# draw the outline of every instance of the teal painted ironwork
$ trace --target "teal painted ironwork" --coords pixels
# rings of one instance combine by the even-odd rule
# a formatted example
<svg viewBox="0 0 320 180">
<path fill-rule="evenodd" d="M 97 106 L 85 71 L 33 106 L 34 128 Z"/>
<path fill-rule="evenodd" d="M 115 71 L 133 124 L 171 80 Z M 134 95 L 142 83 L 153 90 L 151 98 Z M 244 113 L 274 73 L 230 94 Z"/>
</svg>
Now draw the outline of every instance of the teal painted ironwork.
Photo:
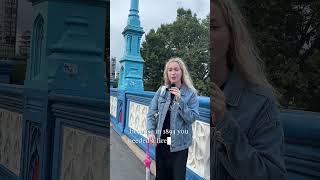
<svg viewBox="0 0 320 180">
<path fill-rule="evenodd" d="M 140 23 L 138 5 L 139 7 L 139 0 L 131 0 L 131 4 L 128 17 L 127 25 L 122 33 L 124 37 L 125 41 L 125 45 L 124 54 L 120 62 L 121 67 L 120 70 L 120 76 L 118 86 L 118 90 L 127 90 L 142 91 L 144 90 L 143 83 L 143 67 L 144 61 L 140 53 L 140 44 L 141 38 L 144 33 L 143 29 Z"/>
<path fill-rule="evenodd" d="M 106 17 L 106 0 L 81 1 L 79 0 L 32 0 L 34 8 L 33 15 L 34 19 L 31 50 L 31 56 L 27 66 L 27 78 L 25 81 L 26 88 L 47 90 L 54 93 L 61 94 L 93 98 L 105 98 L 106 86 L 104 77 L 106 69 L 104 62 L 105 37 Z"/>
<path fill-rule="evenodd" d="M 59 148 L 61 148 L 63 143 L 60 137 L 64 125 L 58 122 L 70 121 L 70 126 L 75 125 L 79 122 L 84 123 L 78 128 L 89 129 L 94 134 L 99 131 L 101 135 L 107 135 L 107 116 L 106 118 L 107 101 L 105 75 L 106 66 L 104 61 L 106 14 L 109 2 L 106 0 L 31 0 L 33 7 L 33 28 L 31 44 L 31 56 L 27 63 L 27 69 L 24 92 L 24 99 L 23 119 L 24 123 L 23 132 L 23 147 L 20 180 L 38 179 L 41 180 L 61 179 L 60 172 L 62 164 L 52 160 L 61 160 L 62 152 Z M 61 105 L 61 98 L 65 103 L 63 113 L 54 111 Z M 90 115 L 86 114 L 80 117 L 72 113 L 78 111 L 77 115 L 81 114 L 79 111 L 86 113 L 91 111 Z M 72 107 L 72 112 L 66 112 L 68 107 Z M 108 176 L 104 175 L 104 179 Z"/>
</svg>

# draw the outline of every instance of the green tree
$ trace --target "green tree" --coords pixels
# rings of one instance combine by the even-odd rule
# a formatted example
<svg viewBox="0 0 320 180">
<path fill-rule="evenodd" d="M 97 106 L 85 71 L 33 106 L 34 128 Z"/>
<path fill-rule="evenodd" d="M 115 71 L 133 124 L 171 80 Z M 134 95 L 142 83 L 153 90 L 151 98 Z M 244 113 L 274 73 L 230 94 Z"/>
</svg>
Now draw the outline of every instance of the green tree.
<svg viewBox="0 0 320 180">
<path fill-rule="evenodd" d="M 320 49 L 320 0 L 309 1 L 305 0 L 300 1 L 282 0 L 273 0 L 269 1 L 261 0 L 242 0 L 241 7 L 256 40 L 258 46 L 265 61 L 269 78 L 281 94 L 281 103 L 284 107 L 289 108 L 319 111 L 319 88 L 320 82 L 316 79 L 320 79 L 319 67 Z"/>
<path fill-rule="evenodd" d="M 208 66 L 207 66 L 209 59 L 209 16 L 202 20 L 198 18 L 196 14 L 192 14 L 190 9 L 187 10 L 180 8 L 177 11 L 177 16 L 175 21 L 170 24 L 163 24 L 156 30 L 152 29 L 146 36 L 145 40 L 142 44 L 141 52 L 145 61 L 144 76 L 144 81 L 145 89 L 155 91 L 163 82 L 163 74 L 164 66 L 167 60 L 172 57 L 179 57 L 183 59 L 188 67 L 196 89 L 197 89 L 200 95 L 208 95 L 208 87 L 206 82 L 208 81 Z"/>
</svg>

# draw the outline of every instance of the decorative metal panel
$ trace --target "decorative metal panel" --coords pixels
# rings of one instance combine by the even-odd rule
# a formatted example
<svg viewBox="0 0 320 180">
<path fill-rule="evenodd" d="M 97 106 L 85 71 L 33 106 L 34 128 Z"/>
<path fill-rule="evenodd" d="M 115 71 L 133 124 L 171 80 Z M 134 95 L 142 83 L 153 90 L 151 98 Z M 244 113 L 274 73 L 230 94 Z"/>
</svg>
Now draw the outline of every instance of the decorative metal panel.
<svg viewBox="0 0 320 180">
<path fill-rule="evenodd" d="M 34 22 L 34 26 L 32 44 L 33 44 L 31 53 L 31 57 L 32 61 L 30 73 L 31 73 L 31 77 L 30 75 L 29 79 L 33 79 L 40 73 L 41 69 L 41 62 L 43 54 L 44 35 L 44 21 L 42 16 L 40 15 L 38 15 Z"/>
<path fill-rule="evenodd" d="M 19 176 L 20 172 L 20 159 L 21 155 L 22 139 L 22 115 L 18 113 L 14 112 L 12 112 L 2 109 L 0 109 L 0 164 L 1 164 L 8 169 L 18 176 Z"/>
<path fill-rule="evenodd" d="M 29 155 L 28 168 L 29 166 L 28 173 L 28 180 L 40 180 L 40 164 L 41 140 L 41 131 L 39 125 L 40 124 L 33 123 L 30 125 L 29 146 Z"/>
<path fill-rule="evenodd" d="M 116 117 L 117 111 L 117 98 L 113 96 L 110 96 L 110 115 L 113 115 L 111 116 Z"/>
<path fill-rule="evenodd" d="M 146 126 L 147 120 L 148 106 L 147 106 L 133 102 L 130 102 L 129 111 L 129 117 L 128 126 L 139 134 L 146 138 L 147 138 L 147 134 L 146 132 L 147 128 Z"/>
<path fill-rule="evenodd" d="M 60 179 L 63 180 L 103 180 L 108 178 L 107 170 L 108 166 L 107 157 L 107 138 L 90 133 L 80 130 L 67 127 L 63 127 L 63 141 L 61 166 L 61 170 Z"/>
</svg>

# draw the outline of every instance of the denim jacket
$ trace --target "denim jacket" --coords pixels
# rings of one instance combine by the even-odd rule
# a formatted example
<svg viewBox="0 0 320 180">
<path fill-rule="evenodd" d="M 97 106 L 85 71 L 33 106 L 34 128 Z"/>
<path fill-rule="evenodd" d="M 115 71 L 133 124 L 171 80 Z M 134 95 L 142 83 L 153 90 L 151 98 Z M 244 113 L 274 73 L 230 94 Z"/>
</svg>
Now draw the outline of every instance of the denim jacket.
<svg viewBox="0 0 320 180">
<path fill-rule="evenodd" d="M 279 120 L 279 113 L 278 104 L 276 99 L 271 92 L 263 88 L 246 83 L 237 72 L 232 72 L 223 90 L 226 100 L 227 111 L 222 119 L 218 119 L 216 126 L 211 128 L 210 167 L 210 178 L 216 180 L 280 180 L 284 179 L 285 172 L 284 153 L 284 139 L 283 130 Z"/>
<path fill-rule="evenodd" d="M 151 102 L 147 116 L 147 130 L 149 135 L 151 133 L 156 135 L 157 142 L 159 142 L 164 121 L 166 115 L 169 108 L 171 108 L 170 121 L 170 126 L 171 132 L 170 134 L 171 138 L 171 142 L 170 151 L 173 152 L 180 151 L 188 148 L 192 143 L 192 124 L 195 120 L 199 118 L 199 111 L 198 113 L 199 104 L 196 92 L 187 87 L 186 85 L 182 84 L 180 89 L 181 97 L 179 101 L 175 101 L 170 105 L 171 98 L 171 94 L 168 90 L 168 86 L 162 86 L 158 89 L 153 98 Z"/>
</svg>

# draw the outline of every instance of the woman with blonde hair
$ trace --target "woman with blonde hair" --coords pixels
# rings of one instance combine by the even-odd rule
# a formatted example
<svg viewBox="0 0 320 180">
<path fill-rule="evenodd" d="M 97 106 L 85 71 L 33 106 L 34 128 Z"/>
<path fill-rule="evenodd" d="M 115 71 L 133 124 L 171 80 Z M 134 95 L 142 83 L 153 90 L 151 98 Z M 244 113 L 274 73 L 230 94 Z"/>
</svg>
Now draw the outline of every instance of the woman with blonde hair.
<svg viewBox="0 0 320 180">
<path fill-rule="evenodd" d="M 188 155 L 188 148 L 192 143 L 192 124 L 199 116 L 198 108 L 199 104 L 196 91 L 194 87 L 188 71 L 184 62 L 179 58 L 170 58 L 165 66 L 164 75 L 163 73 L 165 84 L 158 89 L 153 98 L 149 107 L 147 119 L 148 140 L 156 146 L 156 180 L 185 180 L 186 176 L 186 166 Z"/>
<path fill-rule="evenodd" d="M 279 119 L 279 112 L 276 92 L 272 86 L 268 81 L 264 72 L 263 61 L 262 61 L 246 27 L 244 19 L 236 5 L 230 0 L 211 0 L 210 29 L 211 55 L 210 74 L 211 78 L 210 87 L 212 120 L 210 156 L 210 176 L 212 179 L 257 180 L 279 180 L 283 179 L 286 171 L 283 157 L 284 143 L 283 131 Z"/>
</svg>

